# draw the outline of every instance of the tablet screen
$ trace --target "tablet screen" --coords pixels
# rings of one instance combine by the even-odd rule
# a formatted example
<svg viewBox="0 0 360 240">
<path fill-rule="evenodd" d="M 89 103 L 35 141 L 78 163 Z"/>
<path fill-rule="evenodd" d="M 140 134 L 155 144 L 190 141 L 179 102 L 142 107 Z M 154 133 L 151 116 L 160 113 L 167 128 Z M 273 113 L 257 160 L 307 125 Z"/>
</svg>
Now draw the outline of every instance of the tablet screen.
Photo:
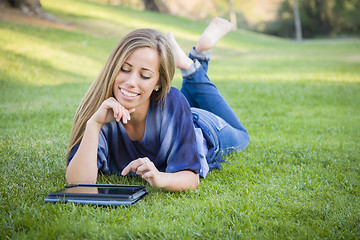
<svg viewBox="0 0 360 240">
<path fill-rule="evenodd" d="M 63 195 L 74 196 L 76 195 L 81 196 L 90 195 L 94 196 L 113 197 L 122 197 L 131 198 L 136 197 L 140 194 L 141 195 L 146 192 L 145 188 L 140 186 L 134 185 L 109 185 L 95 184 L 91 185 L 83 184 L 79 184 L 77 185 L 70 185 L 56 192 L 49 194 L 54 195 Z"/>
<path fill-rule="evenodd" d="M 77 184 L 75 185 L 69 185 L 62 189 L 58 191 L 49 193 L 47 199 L 46 197 L 45 202 L 70 202 L 87 204 L 100 205 L 126 205 L 131 206 L 139 200 L 148 193 L 148 192 L 144 186 L 134 185 L 95 184 Z"/>
<path fill-rule="evenodd" d="M 95 187 L 79 186 L 75 186 L 73 187 L 65 188 L 58 192 L 65 193 L 74 193 L 91 194 L 95 194 L 114 195 L 131 195 L 137 192 L 142 189 L 131 187 Z"/>
</svg>

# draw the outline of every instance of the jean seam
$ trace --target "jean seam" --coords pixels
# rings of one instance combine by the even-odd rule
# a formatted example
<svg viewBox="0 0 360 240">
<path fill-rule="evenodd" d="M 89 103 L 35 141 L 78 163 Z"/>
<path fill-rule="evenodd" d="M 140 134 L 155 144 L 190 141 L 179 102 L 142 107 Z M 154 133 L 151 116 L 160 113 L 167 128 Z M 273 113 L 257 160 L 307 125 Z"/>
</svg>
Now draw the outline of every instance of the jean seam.
<svg viewBox="0 0 360 240">
<path fill-rule="evenodd" d="M 202 120 L 203 124 L 205 124 L 209 134 L 213 137 L 215 142 L 214 145 L 215 149 L 214 147 L 214 155 L 218 152 L 220 148 L 219 143 L 218 137 L 216 133 L 217 132 L 214 132 L 212 127 L 207 124 L 206 121 Z M 210 122 L 216 126 L 216 124 L 210 119 L 212 118 L 208 118 L 206 115 L 202 115 L 202 118 L 207 118 L 205 119 L 210 121 Z"/>
<path fill-rule="evenodd" d="M 227 123 L 221 124 L 219 127 L 211 118 L 207 118 L 208 120 L 212 122 L 218 131 L 221 131 L 225 126 L 226 128 Z"/>
<path fill-rule="evenodd" d="M 224 122 L 226 123 L 221 123 L 219 127 L 218 124 L 217 124 L 210 118 L 205 115 L 202 116 L 204 117 L 208 120 L 215 126 L 218 131 L 220 131 L 229 123 Z M 224 121 L 224 120 L 217 116 L 215 117 L 219 118 Z"/>
<path fill-rule="evenodd" d="M 234 147 L 235 146 L 229 147 L 228 147 L 217 152 L 217 153 L 215 154 L 220 153 L 221 156 L 223 156 L 223 152 L 227 152 L 226 151 L 231 149 L 236 150 L 242 149 L 242 148 L 248 144 L 249 143 L 246 143 L 242 144 L 238 146 Z"/>
</svg>

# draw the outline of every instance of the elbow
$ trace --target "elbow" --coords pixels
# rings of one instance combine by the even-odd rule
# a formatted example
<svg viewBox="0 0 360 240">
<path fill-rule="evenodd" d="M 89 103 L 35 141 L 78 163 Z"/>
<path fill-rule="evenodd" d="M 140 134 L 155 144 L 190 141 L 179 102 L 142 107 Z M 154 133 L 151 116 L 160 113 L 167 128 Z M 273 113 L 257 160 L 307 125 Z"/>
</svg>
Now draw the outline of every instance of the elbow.
<svg viewBox="0 0 360 240">
<path fill-rule="evenodd" d="M 195 185 L 194 189 L 197 189 L 200 183 L 200 179 L 199 174 L 196 174 Z"/>
<path fill-rule="evenodd" d="M 194 174 L 194 178 L 191 184 L 190 185 L 189 190 L 193 190 L 197 189 L 200 183 L 200 181 L 199 174 Z"/>
<path fill-rule="evenodd" d="M 84 179 L 78 179 L 70 178 L 66 178 L 66 181 L 68 185 L 81 184 L 96 184 L 96 180 Z"/>
<path fill-rule="evenodd" d="M 72 174 L 71 172 L 67 171 L 65 177 L 66 181 L 68 185 L 73 184 L 96 184 L 97 177 L 92 177 L 88 175 L 82 176 L 79 174 Z"/>
</svg>

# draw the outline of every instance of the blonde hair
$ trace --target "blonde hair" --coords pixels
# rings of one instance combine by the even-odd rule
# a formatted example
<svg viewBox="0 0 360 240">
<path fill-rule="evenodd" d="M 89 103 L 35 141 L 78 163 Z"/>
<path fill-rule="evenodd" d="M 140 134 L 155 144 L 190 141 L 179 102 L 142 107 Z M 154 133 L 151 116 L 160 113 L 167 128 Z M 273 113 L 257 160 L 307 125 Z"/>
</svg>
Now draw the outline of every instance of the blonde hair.
<svg viewBox="0 0 360 240">
<path fill-rule="evenodd" d="M 158 83 L 160 87 L 158 91 L 154 91 L 150 97 L 154 101 L 164 103 L 167 94 L 170 90 L 170 83 L 174 75 L 175 69 L 174 58 L 169 44 L 163 34 L 153 29 L 138 29 L 125 36 L 117 45 L 113 50 L 103 68 L 98 76 L 92 84 L 81 103 L 74 117 L 66 159 L 67 160 L 73 147 L 80 142 L 83 136 L 87 122 L 90 118 L 97 110 L 104 101 L 110 97 L 114 97 L 113 90 L 114 81 L 123 64 L 126 60 L 136 49 L 148 47 L 155 50 L 159 55 L 159 78 Z"/>
</svg>

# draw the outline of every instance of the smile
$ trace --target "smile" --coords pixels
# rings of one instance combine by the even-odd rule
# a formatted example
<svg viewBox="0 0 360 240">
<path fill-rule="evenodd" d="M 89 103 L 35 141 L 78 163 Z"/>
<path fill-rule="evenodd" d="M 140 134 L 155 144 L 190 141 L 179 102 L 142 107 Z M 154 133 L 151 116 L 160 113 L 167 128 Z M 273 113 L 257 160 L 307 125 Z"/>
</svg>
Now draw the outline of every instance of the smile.
<svg viewBox="0 0 360 240">
<path fill-rule="evenodd" d="M 120 90 L 125 97 L 133 98 L 139 95 L 139 94 L 128 92 L 130 91 L 126 91 L 126 90 L 121 88 Z"/>
</svg>

